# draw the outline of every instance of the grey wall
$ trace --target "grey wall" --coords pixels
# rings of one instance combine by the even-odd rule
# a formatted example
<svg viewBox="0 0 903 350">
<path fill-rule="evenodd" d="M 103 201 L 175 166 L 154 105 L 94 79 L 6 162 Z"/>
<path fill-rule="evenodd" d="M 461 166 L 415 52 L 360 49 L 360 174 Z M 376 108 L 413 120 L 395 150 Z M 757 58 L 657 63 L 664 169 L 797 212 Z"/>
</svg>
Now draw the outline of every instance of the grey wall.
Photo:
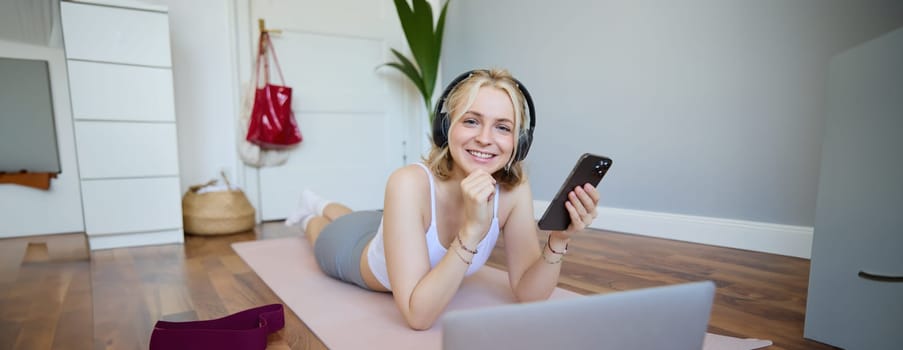
<svg viewBox="0 0 903 350">
<path fill-rule="evenodd" d="M 588 151 L 613 157 L 614 165 L 601 186 L 601 206 L 805 226 L 813 226 L 823 125 L 828 58 L 834 54 L 903 25 L 903 1 L 799 0 L 795 1 L 659 0 L 568 0 L 543 2 L 454 0 L 449 6 L 443 50 L 443 76 L 446 83 L 460 72 L 477 67 L 506 67 L 529 88 L 537 104 L 537 130 L 527 161 L 535 198 L 549 201 L 578 155 Z"/>
</svg>

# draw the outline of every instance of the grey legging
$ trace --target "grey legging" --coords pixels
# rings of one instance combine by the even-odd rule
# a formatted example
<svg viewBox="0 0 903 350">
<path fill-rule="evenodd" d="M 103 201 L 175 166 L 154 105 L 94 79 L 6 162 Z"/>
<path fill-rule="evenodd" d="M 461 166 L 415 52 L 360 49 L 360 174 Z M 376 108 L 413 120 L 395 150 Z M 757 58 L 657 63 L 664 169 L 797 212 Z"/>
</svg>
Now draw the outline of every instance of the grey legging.
<svg viewBox="0 0 903 350">
<path fill-rule="evenodd" d="M 377 233 L 382 217 L 382 210 L 352 212 L 340 217 L 323 228 L 314 245 L 314 251 L 317 262 L 323 272 L 334 278 L 345 282 L 352 283 L 369 290 L 361 274 L 360 267 L 360 258 L 366 246 Z"/>
</svg>

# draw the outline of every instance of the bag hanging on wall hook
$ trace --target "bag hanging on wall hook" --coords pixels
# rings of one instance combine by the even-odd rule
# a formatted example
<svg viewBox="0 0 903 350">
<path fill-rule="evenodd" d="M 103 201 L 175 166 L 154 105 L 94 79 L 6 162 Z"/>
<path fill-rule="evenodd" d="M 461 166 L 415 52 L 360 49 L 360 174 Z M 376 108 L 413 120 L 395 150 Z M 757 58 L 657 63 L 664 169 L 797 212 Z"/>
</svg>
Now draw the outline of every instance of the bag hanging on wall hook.
<svg viewBox="0 0 903 350">
<path fill-rule="evenodd" d="M 292 96 L 292 88 L 285 85 L 284 78 L 268 31 L 261 31 L 258 49 L 254 83 L 255 91 L 253 107 L 251 112 L 246 140 L 264 149 L 285 149 L 299 144 L 303 139 L 291 108 Z M 280 80 L 281 85 L 271 84 L 268 54 L 272 55 Z M 260 85 L 260 79 L 263 75 L 263 86 Z M 258 74 L 261 68 L 263 68 L 263 74 Z"/>
</svg>

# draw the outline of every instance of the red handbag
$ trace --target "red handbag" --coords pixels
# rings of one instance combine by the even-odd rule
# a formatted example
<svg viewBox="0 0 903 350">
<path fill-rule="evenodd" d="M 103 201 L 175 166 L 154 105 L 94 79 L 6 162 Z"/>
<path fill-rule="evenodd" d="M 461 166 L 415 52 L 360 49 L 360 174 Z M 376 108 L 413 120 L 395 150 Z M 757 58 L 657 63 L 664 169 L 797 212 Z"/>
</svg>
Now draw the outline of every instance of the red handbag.
<svg viewBox="0 0 903 350">
<path fill-rule="evenodd" d="M 254 83 L 256 88 L 253 107 L 251 112 L 246 140 L 259 146 L 263 149 L 283 149 L 299 144 L 303 139 L 291 108 L 292 88 L 285 85 L 280 66 L 268 32 L 264 31 L 260 34 Z M 269 61 L 267 57 L 267 51 L 271 52 L 282 85 L 271 84 L 269 77 Z M 263 65 L 264 86 L 260 87 L 260 69 Z"/>
</svg>

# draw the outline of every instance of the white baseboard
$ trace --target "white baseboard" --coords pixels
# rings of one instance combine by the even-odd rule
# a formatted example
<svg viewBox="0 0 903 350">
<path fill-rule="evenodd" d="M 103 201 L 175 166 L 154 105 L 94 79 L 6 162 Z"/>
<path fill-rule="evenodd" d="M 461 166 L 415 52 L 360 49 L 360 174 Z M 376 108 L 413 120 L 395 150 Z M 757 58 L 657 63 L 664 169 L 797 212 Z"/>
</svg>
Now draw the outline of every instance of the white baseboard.
<svg viewBox="0 0 903 350">
<path fill-rule="evenodd" d="M 813 227 L 784 225 L 758 222 L 684 215 L 626 209 L 597 207 L 599 216 L 589 227 L 598 229 L 713 245 L 810 259 L 813 234 Z M 539 219 L 550 202 L 534 200 L 534 216 Z"/>
<path fill-rule="evenodd" d="M 116 234 L 92 235 L 88 235 L 89 246 L 91 250 L 96 250 L 129 247 L 152 245 L 171 244 L 177 243 L 180 244 L 184 242 L 184 234 L 182 228 L 172 230 Z"/>
</svg>

